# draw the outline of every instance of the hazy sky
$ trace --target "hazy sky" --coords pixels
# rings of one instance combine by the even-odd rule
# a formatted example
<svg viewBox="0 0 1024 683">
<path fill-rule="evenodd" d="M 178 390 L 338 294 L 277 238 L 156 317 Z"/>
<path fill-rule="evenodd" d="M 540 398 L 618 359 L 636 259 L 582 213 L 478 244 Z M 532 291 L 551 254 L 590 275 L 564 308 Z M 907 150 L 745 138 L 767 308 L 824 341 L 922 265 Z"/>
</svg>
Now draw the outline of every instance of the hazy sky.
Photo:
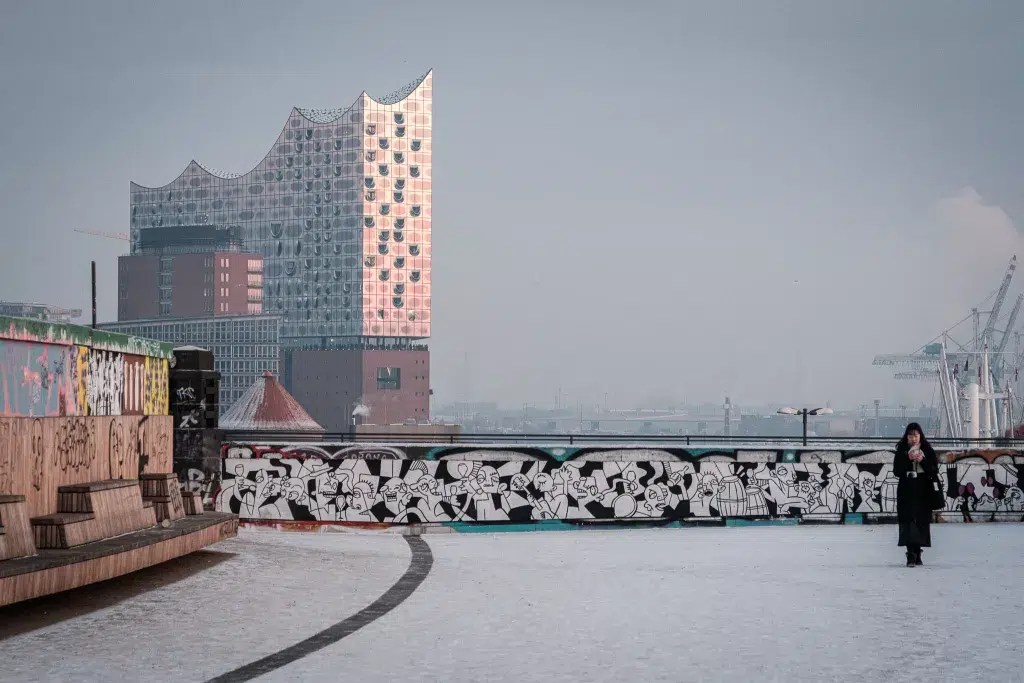
<svg viewBox="0 0 1024 683">
<path fill-rule="evenodd" d="M 997 286 L 1010 254 L 1022 250 L 1024 106 L 1024 4 L 1013 2 L 725 2 L 689 3 L 515 2 L 0 2 L 0 198 L 2 235 L 0 297 L 88 308 L 88 260 L 99 261 L 100 319 L 116 316 L 116 257 L 127 244 L 73 233 L 74 227 L 127 232 L 130 180 L 155 187 L 173 180 L 192 158 L 223 170 L 248 171 L 266 154 L 292 107 L 347 107 L 362 90 L 381 95 L 435 68 L 432 382 L 438 399 L 552 403 L 558 386 L 567 398 L 630 407 L 654 400 L 817 403 L 852 406 L 878 398 L 932 402 L 932 385 L 892 381 L 888 370 L 870 366 L 875 353 L 912 351 L 955 322 Z"/>
</svg>

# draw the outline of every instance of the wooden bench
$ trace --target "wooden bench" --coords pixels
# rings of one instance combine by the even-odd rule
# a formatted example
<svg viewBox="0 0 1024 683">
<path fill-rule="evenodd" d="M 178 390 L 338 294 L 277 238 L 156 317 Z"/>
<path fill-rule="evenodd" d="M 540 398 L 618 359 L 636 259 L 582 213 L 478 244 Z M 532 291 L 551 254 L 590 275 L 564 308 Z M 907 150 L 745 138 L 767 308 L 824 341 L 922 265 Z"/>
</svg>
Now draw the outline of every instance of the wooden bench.
<svg viewBox="0 0 1024 683">
<path fill-rule="evenodd" d="M 146 506 L 142 498 L 139 482 L 135 480 L 107 480 L 88 483 L 62 486 L 58 488 L 58 513 L 36 517 L 30 520 L 36 545 L 38 549 L 68 548 L 156 526 L 157 521 L 153 505 Z"/>
<path fill-rule="evenodd" d="M 204 514 L 204 507 L 201 493 L 197 492 L 182 492 L 181 494 L 185 509 L 186 515 L 192 516 Z"/>
<path fill-rule="evenodd" d="M 33 536 L 24 496 L 18 495 L 2 494 L 0 498 L 0 561 L 10 559 L 31 556 L 36 554 L 36 548 L 33 542 Z"/>
<path fill-rule="evenodd" d="M 186 510 L 183 502 L 177 477 L 174 473 L 157 473 L 155 474 L 140 474 L 140 481 L 143 500 L 153 504 L 158 522 L 166 520 L 173 521 L 186 517 Z"/>
</svg>

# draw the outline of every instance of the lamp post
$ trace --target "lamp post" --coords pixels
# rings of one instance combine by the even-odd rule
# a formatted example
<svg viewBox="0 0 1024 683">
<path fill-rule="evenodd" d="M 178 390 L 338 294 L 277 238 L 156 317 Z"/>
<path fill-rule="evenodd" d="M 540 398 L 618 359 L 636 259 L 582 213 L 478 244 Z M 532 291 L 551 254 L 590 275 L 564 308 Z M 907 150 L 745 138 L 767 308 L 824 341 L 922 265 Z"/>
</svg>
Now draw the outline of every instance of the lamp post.
<svg viewBox="0 0 1024 683">
<path fill-rule="evenodd" d="M 802 444 L 807 447 L 807 421 L 808 415 L 816 415 L 833 414 L 833 409 L 826 407 L 809 409 L 807 408 L 797 409 L 790 407 L 784 407 L 776 412 L 783 415 L 801 415 L 803 424 L 802 437 Z"/>
</svg>

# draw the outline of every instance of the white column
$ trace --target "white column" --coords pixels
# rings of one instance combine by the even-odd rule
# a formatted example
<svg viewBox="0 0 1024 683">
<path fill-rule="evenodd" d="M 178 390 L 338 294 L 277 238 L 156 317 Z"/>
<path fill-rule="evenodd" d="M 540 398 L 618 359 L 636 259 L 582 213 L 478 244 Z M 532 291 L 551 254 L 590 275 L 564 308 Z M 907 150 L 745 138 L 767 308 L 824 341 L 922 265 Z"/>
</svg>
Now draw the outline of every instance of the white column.
<svg viewBox="0 0 1024 683">
<path fill-rule="evenodd" d="M 969 417 L 969 421 L 967 437 L 973 439 L 979 438 L 981 420 L 980 411 L 980 403 L 979 398 L 980 388 L 978 384 L 972 382 L 966 386 L 966 396 L 968 403 Z"/>
</svg>

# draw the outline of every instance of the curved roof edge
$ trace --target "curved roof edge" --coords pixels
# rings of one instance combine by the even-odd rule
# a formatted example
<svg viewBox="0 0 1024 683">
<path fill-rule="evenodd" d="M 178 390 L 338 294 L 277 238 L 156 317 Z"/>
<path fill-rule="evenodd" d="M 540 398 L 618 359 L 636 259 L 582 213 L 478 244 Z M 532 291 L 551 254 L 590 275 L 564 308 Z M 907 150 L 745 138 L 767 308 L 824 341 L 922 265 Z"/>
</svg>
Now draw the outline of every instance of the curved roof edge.
<svg viewBox="0 0 1024 683">
<path fill-rule="evenodd" d="M 319 124 L 328 124 L 338 120 L 346 113 L 356 107 L 364 96 L 381 105 L 391 105 L 396 104 L 408 98 L 432 73 L 434 69 L 430 68 L 418 78 L 395 90 L 379 98 L 372 97 L 364 90 L 354 103 L 345 108 L 331 109 L 314 109 L 293 107 L 292 110 L 312 123 Z M 147 186 L 130 180 L 130 186 L 141 189 L 154 190 L 166 188 L 185 175 L 188 170 L 193 164 L 208 175 L 222 179 L 237 179 L 254 172 L 268 155 L 264 155 L 251 170 L 241 173 L 237 173 L 219 170 L 193 159 L 186 166 L 181 173 L 171 181 L 160 186 Z"/>
<path fill-rule="evenodd" d="M 137 188 L 151 190 L 163 189 L 167 187 L 184 176 L 192 166 L 213 177 L 224 179 L 234 179 L 242 177 L 249 174 L 259 166 L 266 157 L 266 154 L 251 170 L 244 173 L 238 173 L 223 171 L 205 165 L 198 161 L 193 159 L 188 163 L 183 171 L 170 182 L 160 186 L 147 186 L 131 181 L 130 185 Z"/>
</svg>

